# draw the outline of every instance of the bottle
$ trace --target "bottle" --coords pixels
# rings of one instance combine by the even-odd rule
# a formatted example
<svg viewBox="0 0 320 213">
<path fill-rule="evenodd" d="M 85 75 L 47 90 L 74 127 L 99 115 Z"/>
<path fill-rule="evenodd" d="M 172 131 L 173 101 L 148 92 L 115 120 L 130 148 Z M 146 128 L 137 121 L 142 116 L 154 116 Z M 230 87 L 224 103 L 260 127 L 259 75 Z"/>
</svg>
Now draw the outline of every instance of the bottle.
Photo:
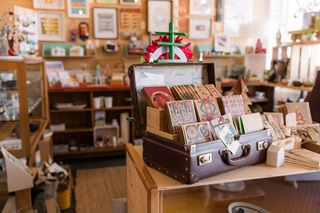
<svg viewBox="0 0 320 213">
<path fill-rule="evenodd" d="M 276 34 L 276 42 L 278 46 L 281 45 L 281 35 L 280 26 Z"/>
</svg>

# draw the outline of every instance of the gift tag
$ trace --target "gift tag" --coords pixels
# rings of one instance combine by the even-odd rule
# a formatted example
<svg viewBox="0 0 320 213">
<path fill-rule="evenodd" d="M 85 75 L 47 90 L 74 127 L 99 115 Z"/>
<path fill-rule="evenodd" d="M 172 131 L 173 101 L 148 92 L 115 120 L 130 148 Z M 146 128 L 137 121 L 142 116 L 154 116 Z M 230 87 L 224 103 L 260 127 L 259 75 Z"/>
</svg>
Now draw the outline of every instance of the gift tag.
<svg viewBox="0 0 320 213">
<path fill-rule="evenodd" d="M 240 143 L 236 140 L 234 140 L 234 133 L 233 135 L 234 130 L 229 129 L 234 127 L 230 126 L 225 126 L 221 131 L 219 135 L 219 136 L 221 140 L 224 144 L 231 152 L 234 155 L 237 151 L 240 145 Z"/>
</svg>

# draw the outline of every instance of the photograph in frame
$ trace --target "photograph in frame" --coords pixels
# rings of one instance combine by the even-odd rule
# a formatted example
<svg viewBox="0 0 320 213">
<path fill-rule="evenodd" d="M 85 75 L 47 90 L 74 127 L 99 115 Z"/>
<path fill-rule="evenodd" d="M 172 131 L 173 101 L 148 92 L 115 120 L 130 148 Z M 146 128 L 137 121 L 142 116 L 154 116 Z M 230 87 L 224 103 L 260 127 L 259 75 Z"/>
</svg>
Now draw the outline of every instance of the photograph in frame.
<svg viewBox="0 0 320 213">
<path fill-rule="evenodd" d="M 216 33 L 214 36 L 214 48 L 216 52 L 229 52 L 230 50 L 229 36 L 227 34 L 221 33 Z"/>
<path fill-rule="evenodd" d="M 68 4 L 68 17 L 75 18 L 88 18 L 90 17 L 89 4 L 89 0 L 67 0 Z"/>
<path fill-rule="evenodd" d="M 199 18 L 190 18 L 189 23 L 189 38 L 192 39 L 209 39 L 211 36 L 211 19 Z"/>
<path fill-rule="evenodd" d="M 190 15 L 213 15 L 214 8 L 214 4 L 213 0 L 199 1 L 201 0 L 190 0 L 189 8 L 190 12 Z"/>
<path fill-rule="evenodd" d="M 43 9 L 60 10 L 64 10 L 64 0 L 53 0 L 49 1 L 45 0 L 33 0 L 33 8 L 36 9 Z"/>
<path fill-rule="evenodd" d="M 148 6 L 148 32 L 154 33 L 155 32 L 167 32 L 169 27 L 169 24 L 172 20 L 172 3 L 173 2 L 164 0 L 160 1 L 154 0 L 150 0 L 147 2 Z"/>
<path fill-rule="evenodd" d="M 60 12 L 42 11 L 36 11 L 35 13 L 37 25 L 37 29 L 38 39 L 41 41 L 64 41 L 65 39 L 65 21 L 64 12 Z"/>
<path fill-rule="evenodd" d="M 141 0 L 120 0 L 120 4 L 125 5 L 140 5 L 141 4 Z"/>
<path fill-rule="evenodd" d="M 118 37 L 117 13 L 117 8 L 93 8 L 93 21 L 94 25 L 93 26 L 94 34 L 94 38 L 97 39 L 117 39 Z"/>
</svg>

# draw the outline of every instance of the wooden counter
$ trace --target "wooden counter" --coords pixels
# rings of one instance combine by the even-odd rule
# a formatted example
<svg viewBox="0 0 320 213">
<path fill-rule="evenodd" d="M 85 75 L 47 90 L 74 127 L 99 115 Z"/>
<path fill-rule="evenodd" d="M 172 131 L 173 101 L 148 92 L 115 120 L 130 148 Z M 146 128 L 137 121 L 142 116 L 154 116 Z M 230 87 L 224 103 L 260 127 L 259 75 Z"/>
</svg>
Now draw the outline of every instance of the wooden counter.
<svg viewBox="0 0 320 213">
<path fill-rule="evenodd" d="M 197 202 L 189 202 L 182 204 L 177 203 L 179 199 L 174 202 L 170 201 L 169 197 L 173 198 L 175 195 L 187 192 L 189 196 L 193 197 L 195 199 L 204 198 L 206 193 L 206 186 L 215 184 L 239 181 L 259 179 L 283 176 L 306 173 L 317 171 L 285 164 L 279 168 L 270 167 L 264 163 L 252 166 L 245 167 L 232 171 L 205 179 L 193 184 L 183 184 L 145 165 L 142 156 L 142 146 L 133 146 L 132 144 L 128 144 L 126 148 L 127 152 L 126 162 L 127 168 L 127 188 L 128 208 L 128 212 L 146 212 L 157 213 L 164 212 L 164 203 L 168 208 L 168 205 L 184 205 L 184 208 L 190 210 L 191 212 L 195 210 L 202 212 L 203 205 L 205 201 Z"/>
</svg>

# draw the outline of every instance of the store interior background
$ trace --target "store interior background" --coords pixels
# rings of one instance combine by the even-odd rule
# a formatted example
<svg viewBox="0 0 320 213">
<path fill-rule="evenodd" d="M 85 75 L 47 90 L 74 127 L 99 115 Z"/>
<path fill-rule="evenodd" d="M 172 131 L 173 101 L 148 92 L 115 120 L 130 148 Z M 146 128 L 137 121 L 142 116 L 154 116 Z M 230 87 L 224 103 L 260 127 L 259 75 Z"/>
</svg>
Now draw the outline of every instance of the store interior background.
<svg viewBox="0 0 320 213">
<path fill-rule="evenodd" d="M 251 75 L 255 75 L 262 79 L 264 69 L 271 69 L 272 49 L 276 45 L 276 34 L 280 28 L 282 37 L 281 38 L 282 43 L 291 42 L 289 31 L 301 29 L 303 18 L 302 14 L 294 19 L 294 14 L 302 8 L 307 8 L 312 1 L 310 0 L 306 1 L 274 0 L 222 0 L 222 21 L 217 21 L 216 15 L 204 16 L 200 15 L 196 16 L 187 15 L 187 19 L 192 18 L 209 18 L 213 21 L 211 27 L 212 33 L 212 37 L 208 39 L 190 39 L 187 37 L 183 37 L 183 43 L 191 42 L 193 52 L 196 53 L 196 45 L 210 45 L 214 44 L 214 33 L 225 33 L 230 36 L 230 43 L 239 47 L 243 55 L 247 46 L 256 46 L 257 39 L 261 39 L 264 48 L 266 48 L 266 54 L 263 61 L 256 61 L 260 64 L 261 70 L 251 70 Z M 107 69 L 112 73 L 112 68 L 119 61 L 123 62 L 123 71 L 127 72 L 129 65 L 140 63 L 139 57 L 126 57 L 124 45 L 128 45 L 130 41 L 121 38 L 120 34 L 127 30 L 119 27 L 119 34 L 117 39 L 108 40 L 104 39 L 94 39 L 93 34 L 93 28 L 92 9 L 96 7 L 107 8 L 117 8 L 119 18 L 119 10 L 123 8 L 137 8 L 141 10 L 141 26 L 140 33 L 142 34 L 141 43 L 147 46 L 152 38 L 154 41 L 158 36 L 153 35 L 150 39 L 150 35 L 147 31 L 147 4 L 148 0 L 141 0 L 141 4 L 137 6 L 114 4 L 99 4 L 94 0 L 89 0 L 90 10 L 90 18 L 69 18 L 67 10 L 67 0 L 64 0 L 65 9 L 56 11 L 65 13 L 65 40 L 57 43 L 71 43 L 69 40 L 69 33 L 71 29 L 78 29 L 78 25 L 83 21 L 89 23 L 89 39 L 93 41 L 97 52 L 96 58 L 84 58 L 79 64 L 79 60 L 65 58 L 61 58 L 66 70 L 80 70 L 85 63 L 87 69 L 94 70 L 98 64 Z M 126 164 L 123 156 L 107 162 L 103 160 L 98 162 L 93 159 L 82 159 L 63 163 L 70 164 L 74 169 L 122 165 Z M 33 1 L 31 0 L 0 0 L 2 7 L 0 10 L 5 12 L 11 9 L 15 5 L 33 9 Z M 275 97 L 275 99 L 285 99 L 290 96 L 297 100 L 300 95 L 299 91 L 282 89 L 281 97 Z M 106 53 L 101 49 L 108 42 L 120 45 L 120 51 L 112 53 Z M 40 57 L 43 43 L 54 43 L 54 41 L 39 41 L 39 55 Z M 76 43 L 81 44 L 86 43 L 77 37 Z M 320 11 L 320 2 L 313 10 Z M 193 59 L 196 63 L 199 59 L 195 54 Z M 173 4 L 179 0 L 172 0 Z M 287 95 L 282 95 L 284 90 Z M 185 27 L 188 34 L 188 26 Z M 216 4 L 218 0 L 213 0 Z M 186 1 L 188 6 L 190 1 Z M 317 66 L 320 66 L 319 60 Z M 34 9 L 36 11 L 41 9 Z"/>
</svg>

